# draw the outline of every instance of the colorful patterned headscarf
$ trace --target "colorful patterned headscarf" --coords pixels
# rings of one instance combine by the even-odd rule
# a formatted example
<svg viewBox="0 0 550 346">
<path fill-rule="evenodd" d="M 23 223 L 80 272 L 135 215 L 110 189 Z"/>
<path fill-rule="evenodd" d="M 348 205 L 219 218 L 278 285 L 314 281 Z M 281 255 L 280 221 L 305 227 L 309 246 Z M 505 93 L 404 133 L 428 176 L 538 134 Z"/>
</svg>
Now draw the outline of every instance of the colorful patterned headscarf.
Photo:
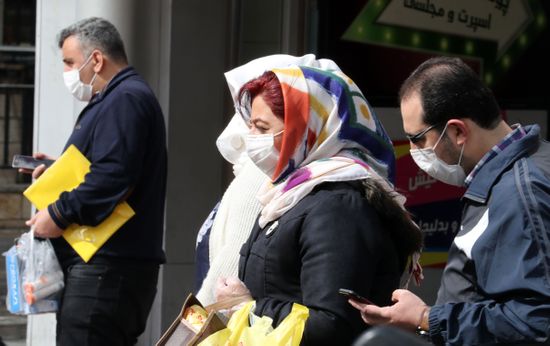
<svg viewBox="0 0 550 346">
<path fill-rule="evenodd" d="M 280 157 L 271 181 L 280 182 L 297 169 L 316 160 L 330 158 L 345 148 L 356 148 L 358 153 L 364 153 L 366 161 L 382 176 L 393 182 L 395 173 L 395 158 L 392 143 L 390 139 L 365 98 L 355 83 L 339 70 L 326 70 L 310 67 L 294 66 L 289 68 L 273 69 L 281 84 L 284 101 L 285 120 Z M 250 116 L 244 112 L 245 117 Z"/>
<path fill-rule="evenodd" d="M 341 71 L 299 66 L 292 66 L 287 68 L 273 69 L 281 85 L 284 102 L 284 129 L 279 159 L 274 174 L 271 178 L 274 184 L 268 183 L 259 192 L 258 197 L 263 206 L 259 221 L 260 226 L 264 227 L 268 222 L 275 220 L 295 205 L 317 185 L 327 182 L 375 179 L 402 207 L 406 199 L 393 189 L 395 170 L 395 159 L 392 142 L 363 95 L 355 83 Z M 247 100 L 244 106 L 249 109 L 251 100 Z M 246 119 L 249 112 L 243 111 L 243 115 Z"/>
</svg>

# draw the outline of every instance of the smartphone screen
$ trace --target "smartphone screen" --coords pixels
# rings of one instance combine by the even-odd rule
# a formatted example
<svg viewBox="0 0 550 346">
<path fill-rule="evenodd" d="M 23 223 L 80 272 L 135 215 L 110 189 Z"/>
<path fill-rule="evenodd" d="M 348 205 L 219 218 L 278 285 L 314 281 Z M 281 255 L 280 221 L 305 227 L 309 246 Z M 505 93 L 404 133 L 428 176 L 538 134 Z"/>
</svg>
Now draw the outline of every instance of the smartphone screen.
<svg viewBox="0 0 550 346">
<path fill-rule="evenodd" d="M 37 159 L 31 156 L 21 155 L 14 155 L 12 163 L 12 168 L 17 168 L 34 169 L 39 166 L 43 164 L 45 164 L 47 167 L 51 165 L 54 161 L 55 160 L 43 159 Z"/>
<path fill-rule="evenodd" d="M 352 299 L 361 303 L 365 304 L 374 305 L 371 301 L 355 292 L 353 290 L 341 288 L 338 291 L 338 293 L 345 296 L 350 299 Z"/>
</svg>

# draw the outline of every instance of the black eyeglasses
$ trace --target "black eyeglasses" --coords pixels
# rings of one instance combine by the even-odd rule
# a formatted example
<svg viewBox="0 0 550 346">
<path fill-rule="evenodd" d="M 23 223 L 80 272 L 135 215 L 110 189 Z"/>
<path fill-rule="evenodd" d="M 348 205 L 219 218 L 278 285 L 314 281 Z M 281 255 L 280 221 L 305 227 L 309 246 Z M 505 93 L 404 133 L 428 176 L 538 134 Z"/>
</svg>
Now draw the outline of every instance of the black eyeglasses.
<svg viewBox="0 0 550 346">
<path fill-rule="evenodd" d="M 434 125 L 429 126 L 423 130 L 417 133 L 418 134 L 410 135 L 406 134 L 407 139 L 412 143 L 414 144 L 418 142 L 424 137 L 426 133 L 435 128 L 439 125 L 438 124 L 434 124 Z"/>
</svg>

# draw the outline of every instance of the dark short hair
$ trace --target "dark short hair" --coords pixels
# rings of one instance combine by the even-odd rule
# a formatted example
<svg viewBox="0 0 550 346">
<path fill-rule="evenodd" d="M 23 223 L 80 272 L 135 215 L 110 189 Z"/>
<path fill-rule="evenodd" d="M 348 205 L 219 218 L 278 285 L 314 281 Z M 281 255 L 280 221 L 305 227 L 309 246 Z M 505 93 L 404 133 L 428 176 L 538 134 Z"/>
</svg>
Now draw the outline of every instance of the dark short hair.
<svg viewBox="0 0 550 346">
<path fill-rule="evenodd" d="M 94 49 L 100 50 L 101 52 L 117 62 L 127 63 L 127 57 L 125 52 L 124 45 L 119 33 L 113 24 L 102 18 L 93 17 L 81 20 L 61 30 L 58 36 L 58 42 L 59 48 L 62 48 L 63 44 L 68 37 L 75 36 L 80 43 L 82 51 L 85 57 L 89 56 Z"/>
<path fill-rule="evenodd" d="M 418 92 L 424 112 L 424 123 L 431 125 L 440 125 L 453 118 L 469 118 L 482 128 L 490 129 L 495 127 L 502 118 L 498 104 L 492 92 L 472 69 L 459 58 L 441 56 L 429 59 L 416 68 L 401 86 L 399 94 L 399 103 Z"/>
</svg>

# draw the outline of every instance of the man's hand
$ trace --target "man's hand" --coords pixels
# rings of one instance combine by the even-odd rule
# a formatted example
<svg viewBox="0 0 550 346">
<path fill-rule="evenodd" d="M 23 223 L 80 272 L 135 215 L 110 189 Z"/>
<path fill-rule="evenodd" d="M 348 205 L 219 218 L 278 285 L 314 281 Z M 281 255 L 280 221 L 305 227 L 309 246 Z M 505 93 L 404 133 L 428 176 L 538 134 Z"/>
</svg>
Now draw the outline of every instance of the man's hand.
<svg viewBox="0 0 550 346">
<path fill-rule="evenodd" d="M 47 207 L 34 215 L 31 219 L 26 221 L 26 225 L 34 228 L 34 232 L 36 237 L 47 238 L 56 238 L 61 236 L 64 230 L 58 227 L 52 219 L 49 214 Z"/>
<path fill-rule="evenodd" d="M 42 164 L 33 170 L 21 168 L 17 170 L 21 173 L 28 174 L 32 174 L 33 179 L 37 179 L 38 178 L 44 173 L 47 168 L 46 165 Z M 43 153 L 38 152 L 33 154 L 33 157 L 37 159 L 47 159 L 54 160 L 56 159 L 52 157 Z"/>
<path fill-rule="evenodd" d="M 361 315 L 364 321 L 369 325 L 388 324 L 397 326 L 407 330 L 414 331 L 420 325 L 424 324 L 425 312 L 428 307 L 419 297 L 407 290 L 398 289 L 393 292 L 392 296 L 393 306 L 381 307 L 364 304 L 351 300 L 349 301 L 352 306 L 361 311 Z"/>
</svg>

